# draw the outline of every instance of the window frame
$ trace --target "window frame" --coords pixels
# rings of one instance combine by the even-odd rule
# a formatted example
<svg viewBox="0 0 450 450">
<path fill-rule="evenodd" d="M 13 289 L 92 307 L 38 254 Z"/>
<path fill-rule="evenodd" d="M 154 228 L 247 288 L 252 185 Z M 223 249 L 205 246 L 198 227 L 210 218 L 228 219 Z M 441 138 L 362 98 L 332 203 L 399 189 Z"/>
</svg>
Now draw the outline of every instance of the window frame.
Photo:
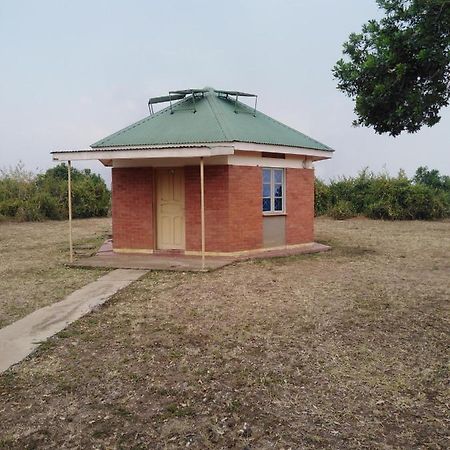
<svg viewBox="0 0 450 450">
<path fill-rule="evenodd" d="M 281 167 L 273 167 L 264 166 L 262 169 L 261 197 L 262 214 L 266 216 L 281 215 L 286 215 L 286 172 L 285 168 Z M 275 197 L 275 185 L 281 183 L 275 183 L 275 171 L 280 170 L 282 174 L 282 180 L 281 185 L 282 189 L 282 193 L 281 197 Z M 264 196 L 264 184 L 269 184 L 264 182 L 264 170 L 270 170 L 270 197 Z M 264 211 L 263 206 L 263 202 L 265 198 L 270 198 L 270 211 Z M 275 198 L 281 198 L 282 204 L 282 210 L 275 210 Z"/>
</svg>

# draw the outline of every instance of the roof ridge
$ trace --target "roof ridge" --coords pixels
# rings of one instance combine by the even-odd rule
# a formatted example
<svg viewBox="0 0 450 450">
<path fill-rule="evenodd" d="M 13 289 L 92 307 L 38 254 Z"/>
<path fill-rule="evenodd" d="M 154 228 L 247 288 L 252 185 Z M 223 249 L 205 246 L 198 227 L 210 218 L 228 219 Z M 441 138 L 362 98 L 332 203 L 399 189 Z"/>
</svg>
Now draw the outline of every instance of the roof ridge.
<svg viewBox="0 0 450 450">
<path fill-rule="evenodd" d="M 207 100 L 208 104 L 219 127 L 223 134 L 225 141 L 229 140 L 231 139 L 226 131 L 225 131 L 221 121 L 218 116 L 218 112 L 216 106 L 215 108 L 214 102 L 217 97 L 215 93 L 216 92 L 211 92 L 210 94 L 205 96 Z M 211 96 L 215 97 L 214 101 L 210 100 Z"/>
</svg>

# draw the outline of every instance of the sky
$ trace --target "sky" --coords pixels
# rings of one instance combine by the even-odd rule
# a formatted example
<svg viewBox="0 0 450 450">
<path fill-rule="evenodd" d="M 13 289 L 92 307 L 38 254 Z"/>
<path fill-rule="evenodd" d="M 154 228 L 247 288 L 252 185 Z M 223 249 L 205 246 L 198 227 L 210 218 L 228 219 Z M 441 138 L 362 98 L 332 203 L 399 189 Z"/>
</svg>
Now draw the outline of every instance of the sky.
<svg viewBox="0 0 450 450">
<path fill-rule="evenodd" d="M 14 166 L 21 160 L 29 170 L 40 171 L 53 166 L 50 151 L 87 148 L 94 142 L 148 115 L 147 102 L 150 97 L 165 95 L 171 90 L 212 86 L 218 89 L 239 90 L 258 94 L 258 109 L 271 116 L 335 149 L 333 159 L 316 163 L 316 174 L 323 179 L 354 175 L 366 167 L 376 172 L 386 171 L 394 176 L 402 167 L 410 177 L 418 166 L 425 165 L 450 175 L 450 109 L 446 108 L 438 125 L 396 138 L 378 135 L 368 128 L 355 128 L 351 124 L 354 117 L 352 101 L 336 89 L 331 69 L 342 54 L 342 44 L 351 32 L 359 31 L 363 22 L 380 16 L 375 0 L 229 0 L 225 1 L 207 0 L 89 0 L 27 0 L 0 0 L 0 168 Z M 110 170 L 95 161 L 86 163 L 74 162 L 76 168 L 90 167 L 110 181 Z"/>
</svg>

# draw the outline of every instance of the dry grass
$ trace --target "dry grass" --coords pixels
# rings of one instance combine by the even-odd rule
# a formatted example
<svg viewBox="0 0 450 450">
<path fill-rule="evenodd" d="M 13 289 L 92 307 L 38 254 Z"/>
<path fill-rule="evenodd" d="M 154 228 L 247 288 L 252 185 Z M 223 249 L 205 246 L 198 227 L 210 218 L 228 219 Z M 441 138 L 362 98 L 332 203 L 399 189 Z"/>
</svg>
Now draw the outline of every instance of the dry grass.
<svg viewBox="0 0 450 450">
<path fill-rule="evenodd" d="M 0 378 L 0 441 L 5 448 L 256 448 L 385 448 L 448 448 L 448 326 L 450 222 L 420 222 L 389 223 L 364 220 L 338 221 L 318 220 L 317 239 L 334 244 L 334 250 L 326 254 L 240 263 L 209 274 L 151 273 L 114 297 L 106 306 L 79 321 L 45 345 L 38 353 Z"/>
<path fill-rule="evenodd" d="M 68 257 L 68 227 L 67 222 L 46 221 L 39 223 L 0 223 L 0 328 L 16 320 L 37 309 L 62 299 L 69 293 L 98 278 L 102 271 L 93 271 L 64 267 Z M 95 250 L 110 231 L 110 219 L 74 220 L 74 246 L 77 255 L 89 254 Z"/>
</svg>

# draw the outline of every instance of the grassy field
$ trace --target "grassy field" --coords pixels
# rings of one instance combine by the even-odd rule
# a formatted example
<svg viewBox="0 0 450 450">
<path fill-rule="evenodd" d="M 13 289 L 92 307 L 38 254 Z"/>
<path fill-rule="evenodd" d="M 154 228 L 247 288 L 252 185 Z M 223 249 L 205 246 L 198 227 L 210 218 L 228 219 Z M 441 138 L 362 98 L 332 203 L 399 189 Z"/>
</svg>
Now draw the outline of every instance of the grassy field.
<svg viewBox="0 0 450 450">
<path fill-rule="evenodd" d="M 0 377 L 0 448 L 150 448 L 154 449 L 202 448 L 294 449 L 305 448 L 384 448 L 448 448 L 448 368 L 450 276 L 450 222 L 381 222 L 365 220 L 335 221 L 323 219 L 317 220 L 317 240 L 334 245 L 332 251 L 325 254 L 242 262 L 208 274 L 151 273 L 111 299 L 108 304 L 77 322 L 47 343 L 31 357 Z"/>
<path fill-rule="evenodd" d="M 60 300 L 73 291 L 98 278 L 102 271 L 71 268 L 63 266 L 68 259 L 68 222 L 52 221 L 38 223 L 16 223 L 6 222 L 0 223 L 0 328 L 14 321 L 39 308 Z M 86 255 L 94 251 L 105 238 L 110 231 L 110 219 L 75 220 L 73 226 L 74 246 L 77 256 Z"/>
</svg>

